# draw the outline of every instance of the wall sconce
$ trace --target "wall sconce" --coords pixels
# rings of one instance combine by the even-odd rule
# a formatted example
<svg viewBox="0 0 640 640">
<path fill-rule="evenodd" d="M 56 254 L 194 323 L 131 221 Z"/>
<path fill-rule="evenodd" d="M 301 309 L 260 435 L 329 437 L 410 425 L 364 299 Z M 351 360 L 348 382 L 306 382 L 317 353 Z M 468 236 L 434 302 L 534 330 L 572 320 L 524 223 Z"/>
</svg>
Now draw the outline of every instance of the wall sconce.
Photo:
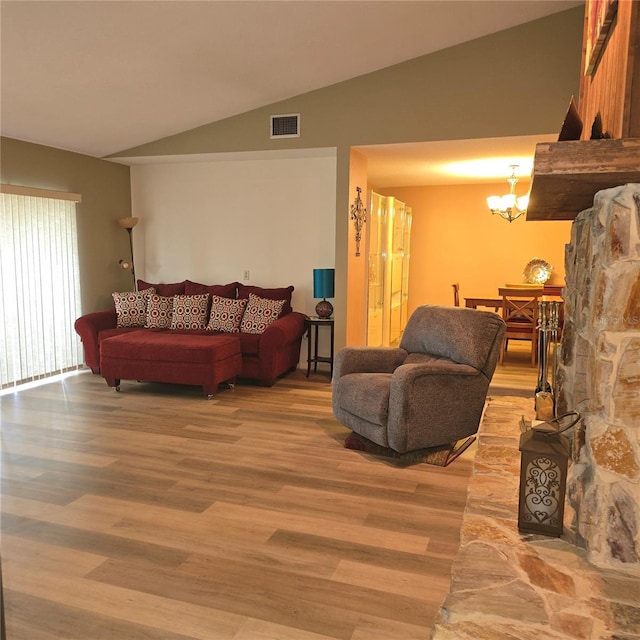
<svg viewBox="0 0 640 640">
<path fill-rule="evenodd" d="M 574 426 L 581 417 L 577 412 L 571 412 L 552 420 L 540 424 L 526 431 L 521 435 L 519 447 L 521 454 L 521 468 L 519 492 L 518 529 L 523 532 L 534 533 L 557 537 L 561 536 L 563 532 L 564 505 L 566 492 L 567 468 L 570 451 L 569 439 L 562 433 Z M 562 420 L 572 419 L 569 424 L 560 427 Z"/>
<path fill-rule="evenodd" d="M 331 303 L 325 299 L 334 297 L 335 275 L 335 269 L 313 269 L 313 284 L 314 282 L 313 292 L 314 298 L 324 298 L 315 306 L 316 313 L 319 318 L 329 318 L 333 313 L 333 307 Z"/>
<path fill-rule="evenodd" d="M 127 271 L 130 267 L 133 278 L 133 284 L 134 290 L 137 290 L 133 252 L 132 237 L 132 230 L 137 224 L 139 220 L 137 217 L 128 217 L 126 218 L 118 219 L 118 224 L 128 231 L 131 258 L 131 262 L 124 260 L 119 261 L 120 267 Z"/>
<path fill-rule="evenodd" d="M 515 193 L 515 186 L 519 180 L 516 176 L 515 173 L 519 165 L 515 164 L 509 166 L 512 170 L 512 174 L 507 180 L 510 186 L 510 190 L 508 194 L 501 196 L 489 196 L 487 199 L 487 204 L 492 214 L 497 215 L 510 222 L 515 220 L 526 213 L 529 197 L 528 195 L 517 197 Z"/>
<path fill-rule="evenodd" d="M 356 246 L 356 257 L 360 257 L 360 247 L 362 227 L 366 222 L 366 215 L 367 211 L 362 202 L 360 194 L 361 194 L 361 187 L 356 187 L 357 194 L 356 198 L 350 208 L 350 219 L 354 222 Z"/>
</svg>

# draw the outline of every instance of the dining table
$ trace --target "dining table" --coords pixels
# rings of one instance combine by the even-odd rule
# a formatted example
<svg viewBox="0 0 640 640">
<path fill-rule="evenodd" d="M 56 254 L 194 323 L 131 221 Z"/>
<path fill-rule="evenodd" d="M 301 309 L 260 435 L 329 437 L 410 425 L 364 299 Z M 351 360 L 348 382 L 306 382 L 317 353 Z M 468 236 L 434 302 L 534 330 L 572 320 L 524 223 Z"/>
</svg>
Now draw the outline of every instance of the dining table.
<svg viewBox="0 0 640 640">
<path fill-rule="evenodd" d="M 500 297 L 465 297 L 465 307 L 473 309 L 483 309 L 492 311 L 503 316 L 503 299 L 501 295 Z M 558 319 L 559 321 L 555 328 L 554 340 L 556 343 L 561 334 L 564 322 L 563 299 L 559 294 L 557 290 L 551 290 L 550 294 L 539 296 L 538 300 L 541 302 L 560 302 Z M 537 343 L 539 330 L 544 327 L 539 324 L 540 319 L 534 329 L 534 337 Z"/>
<path fill-rule="evenodd" d="M 501 297 L 492 298 L 490 297 L 465 297 L 465 307 L 476 309 L 480 307 L 493 309 L 495 312 L 499 312 L 502 308 L 503 301 Z M 541 295 L 538 300 L 545 302 L 563 302 L 563 298 L 558 295 Z"/>
</svg>

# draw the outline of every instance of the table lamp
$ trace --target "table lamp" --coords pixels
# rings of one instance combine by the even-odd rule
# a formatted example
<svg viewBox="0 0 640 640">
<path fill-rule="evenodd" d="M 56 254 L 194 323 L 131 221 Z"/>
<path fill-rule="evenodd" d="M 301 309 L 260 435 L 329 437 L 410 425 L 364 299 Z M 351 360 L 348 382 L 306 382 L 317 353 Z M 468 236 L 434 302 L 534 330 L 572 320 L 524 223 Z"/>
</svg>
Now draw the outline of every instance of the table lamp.
<svg viewBox="0 0 640 640">
<path fill-rule="evenodd" d="M 325 299 L 334 297 L 335 269 L 313 269 L 313 292 L 314 298 L 323 298 L 316 306 L 316 313 L 319 318 L 329 318 L 333 313 L 333 305 Z"/>
</svg>

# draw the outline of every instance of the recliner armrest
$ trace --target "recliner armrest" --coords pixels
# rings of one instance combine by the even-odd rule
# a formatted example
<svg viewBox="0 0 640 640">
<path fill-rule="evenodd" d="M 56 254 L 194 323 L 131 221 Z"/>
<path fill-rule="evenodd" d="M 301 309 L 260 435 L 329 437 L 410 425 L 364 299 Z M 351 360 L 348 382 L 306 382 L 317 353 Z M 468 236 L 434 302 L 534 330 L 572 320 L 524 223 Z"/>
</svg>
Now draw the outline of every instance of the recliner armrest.
<svg viewBox="0 0 640 640">
<path fill-rule="evenodd" d="M 470 365 L 458 363 L 444 359 L 439 359 L 428 363 L 416 363 L 404 364 L 398 367 L 393 373 L 395 378 L 402 378 L 405 384 L 421 376 L 436 375 L 449 375 L 476 376 L 482 373 Z"/>
<path fill-rule="evenodd" d="M 405 360 L 408 354 L 404 349 L 391 347 L 344 347 L 337 353 L 334 361 L 333 376 L 335 382 L 342 376 L 353 373 L 393 373 Z"/>
<path fill-rule="evenodd" d="M 416 443 L 424 442 L 426 433 L 434 446 L 450 443 L 476 432 L 482 412 L 488 387 L 488 381 L 481 371 L 469 365 L 457 363 L 446 359 L 440 359 L 427 363 L 406 364 L 398 367 L 391 377 L 387 431 L 389 446 L 397 451 L 403 452 L 424 446 Z"/>
</svg>

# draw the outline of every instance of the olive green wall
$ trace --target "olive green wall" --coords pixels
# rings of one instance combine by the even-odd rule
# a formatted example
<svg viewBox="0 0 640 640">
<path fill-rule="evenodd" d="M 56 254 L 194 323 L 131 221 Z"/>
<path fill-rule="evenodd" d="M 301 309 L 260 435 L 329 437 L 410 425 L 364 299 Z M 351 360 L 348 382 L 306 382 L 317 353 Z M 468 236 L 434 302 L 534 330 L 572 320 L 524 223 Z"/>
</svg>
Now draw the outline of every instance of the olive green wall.
<svg viewBox="0 0 640 640">
<path fill-rule="evenodd" d="M 1 183 L 80 193 L 83 199 L 77 209 L 79 256 L 83 312 L 107 308 L 112 304 L 111 293 L 116 290 L 131 290 L 133 278 L 119 267 L 118 260 L 129 256 L 128 234 L 116 223 L 117 218 L 131 216 L 130 170 L 128 166 L 88 156 L 2 137 L 0 144 Z"/>
<path fill-rule="evenodd" d="M 321 89 L 115 154 L 121 157 L 136 157 L 296 148 L 336 147 L 337 152 L 336 201 L 336 295 L 334 304 L 336 320 L 336 347 L 346 342 L 348 210 L 355 193 L 349 193 L 350 147 L 357 145 L 545 134 L 559 131 L 571 97 L 578 96 L 584 15 L 584 7 L 579 7 Z M 269 115 L 300 112 L 301 137 L 276 140 L 269 139 Z"/>
</svg>

